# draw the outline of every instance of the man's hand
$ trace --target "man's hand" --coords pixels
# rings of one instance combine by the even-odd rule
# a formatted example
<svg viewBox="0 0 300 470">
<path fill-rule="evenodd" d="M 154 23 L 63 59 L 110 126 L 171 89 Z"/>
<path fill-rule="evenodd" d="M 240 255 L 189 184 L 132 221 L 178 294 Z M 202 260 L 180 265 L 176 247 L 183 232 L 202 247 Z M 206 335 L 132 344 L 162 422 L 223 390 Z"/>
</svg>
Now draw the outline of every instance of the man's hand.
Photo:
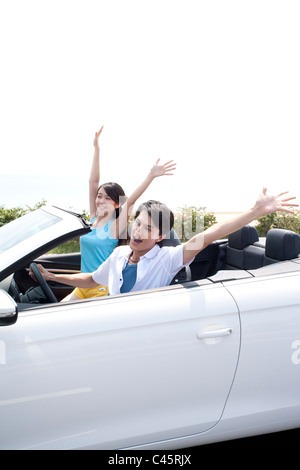
<svg viewBox="0 0 300 470">
<path fill-rule="evenodd" d="M 293 213 L 293 210 L 291 210 L 291 207 L 298 207 L 298 204 L 291 204 L 289 201 L 296 199 L 295 197 L 281 198 L 289 192 L 283 192 L 277 195 L 271 196 L 273 195 L 267 195 L 267 188 L 264 187 L 262 192 L 259 196 L 253 208 L 254 211 L 257 211 L 259 217 L 279 211 L 285 211 L 283 212 Z"/>
<path fill-rule="evenodd" d="M 55 280 L 53 279 L 55 275 L 44 268 L 41 264 L 37 264 L 37 266 L 39 269 L 42 275 L 45 280 L 46 281 L 48 281 Z M 37 283 L 37 280 L 34 275 L 31 269 L 30 268 L 29 273 L 30 277 L 36 281 Z"/>
</svg>

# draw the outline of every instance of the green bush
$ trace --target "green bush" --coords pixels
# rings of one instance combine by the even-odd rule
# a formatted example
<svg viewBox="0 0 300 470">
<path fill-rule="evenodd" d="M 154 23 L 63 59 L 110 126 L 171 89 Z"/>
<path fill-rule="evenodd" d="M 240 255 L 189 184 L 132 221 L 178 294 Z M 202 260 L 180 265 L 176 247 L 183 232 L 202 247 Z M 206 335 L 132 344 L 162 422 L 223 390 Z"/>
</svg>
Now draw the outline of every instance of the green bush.
<svg viewBox="0 0 300 470">
<path fill-rule="evenodd" d="M 188 241 L 191 237 L 215 224 L 217 221 L 214 212 L 206 212 L 206 207 L 184 206 L 174 211 L 174 229 L 182 242 Z M 281 228 L 291 230 L 300 234 L 300 211 L 296 211 L 292 214 L 281 212 L 274 213 L 260 218 L 256 226 L 259 236 L 266 236 L 267 232 L 272 228 Z M 5 224 L 15 219 L 24 215 L 28 212 L 38 209 L 47 204 L 44 199 L 33 207 L 27 206 L 25 208 L 17 207 L 7 209 L 3 206 L 0 206 L 0 227 Z M 80 247 L 79 238 L 74 239 L 64 243 L 50 252 L 52 253 L 65 253 L 80 252 Z M 84 211 L 83 217 L 88 218 L 87 213 Z"/>
<path fill-rule="evenodd" d="M 3 206 L 0 206 L 0 227 L 22 216 L 31 211 L 36 210 L 43 206 L 45 206 L 47 202 L 44 199 L 40 202 L 31 207 L 27 205 L 26 208 L 18 207 L 11 208 L 7 209 Z M 80 248 L 79 237 L 61 244 L 49 252 L 57 254 L 67 253 L 80 252 Z M 86 212 L 82 215 L 87 218 Z"/>
<path fill-rule="evenodd" d="M 60 254 L 71 253 L 80 252 L 80 241 L 79 237 L 73 239 L 63 243 L 57 247 L 51 250 L 49 253 L 54 254 Z"/>
<path fill-rule="evenodd" d="M 2 226 L 11 221 L 24 215 L 26 212 L 23 208 L 19 207 L 15 208 L 7 209 L 6 210 L 4 206 L 0 206 L 0 226 Z"/>
<path fill-rule="evenodd" d="M 185 206 L 174 211 L 174 229 L 181 241 L 181 242 L 185 242 L 189 240 L 196 234 L 201 232 L 216 223 L 216 219 L 215 215 L 211 212 L 206 212 L 206 207 L 199 207 L 193 206 L 189 207 Z"/>
<path fill-rule="evenodd" d="M 264 216 L 258 219 L 258 223 L 256 226 L 259 236 L 264 237 L 270 229 L 274 228 L 278 228 L 290 230 L 300 234 L 300 211 L 295 211 L 294 214 L 282 212 L 278 212 Z"/>
<path fill-rule="evenodd" d="M 38 209 L 43 206 L 46 205 L 46 201 L 44 199 L 40 202 L 39 202 L 33 207 L 26 206 L 26 208 L 18 207 L 7 209 L 3 206 L 0 206 L 0 227 L 5 224 L 11 222 L 11 221 L 24 215 L 28 212 Z"/>
</svg>

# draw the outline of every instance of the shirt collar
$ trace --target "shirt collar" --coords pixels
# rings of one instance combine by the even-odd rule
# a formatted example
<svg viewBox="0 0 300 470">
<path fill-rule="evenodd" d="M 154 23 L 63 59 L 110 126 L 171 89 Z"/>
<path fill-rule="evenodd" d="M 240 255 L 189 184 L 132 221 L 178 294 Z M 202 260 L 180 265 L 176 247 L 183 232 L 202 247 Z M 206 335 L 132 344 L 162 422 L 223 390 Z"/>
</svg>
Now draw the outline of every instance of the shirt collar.
<svg viewBox="0 0 300 470">
<path fill-rule="evenodd" d="M 158 253 L 160 250 L 160 248 L 158 244 L 155 244 L 153 248 L 146 253 L 145 255 L 141 256 L 141 260 L 145 258 L 147 259 L 151 259 L 155 257 Z M 126 245 L 126 253 L 125 258 L 128 260 L 132 252 L 132 251 L 129 245 Z"/>
<path fill-rule="evenodd" d="M 159 244 L 155 244 L 153 248 L 146 253 L 146 254 L 141 257 L 141 259 L 146 258 L 151 259 L 155 257 L 155 255 L 156 257 L 158 253 L 160 249 L 161 248 L 157 245 Z"/>
</svg>

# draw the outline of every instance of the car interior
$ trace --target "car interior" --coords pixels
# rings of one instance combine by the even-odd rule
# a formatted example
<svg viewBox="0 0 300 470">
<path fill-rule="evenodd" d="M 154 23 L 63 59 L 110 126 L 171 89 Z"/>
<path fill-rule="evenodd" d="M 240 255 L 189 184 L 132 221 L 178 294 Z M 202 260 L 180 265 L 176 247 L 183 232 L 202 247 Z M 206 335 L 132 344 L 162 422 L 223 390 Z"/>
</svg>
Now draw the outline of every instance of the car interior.
<svg viewBox="0 0 300 470">
<path fill-rule="evenodd" d="M 221 282 L 238 279 L 296 271 L 300 271 L 300 235 L 292 231 L 281 229 L 271 229 L 263 239 L 259 239 L 255 226 L 248 225 L 232 234 L 226 239 L 217 241 L 211 244 L 197 255 L 191 265 L 181 270 L 172 281 L 171 285 L 190 287 L 201 284 Z M 42 304 L 59 302 L 71 292 L 74 288 L 61 284 L 52 282 L 46 283 L 41 276 L 38 283 L 34 282 L 28 273 L 30 263 L 24 267 L 18 270 L 8 278 L 0 283 L 0 287 L 7 291 L 19 305 L 19 311 Z M 47 269 L 57 273 L 75 273 L 80 272 L 80 253 L 60 254 L 48 254 L 36 258 L 34 263 L 40 263 Z M 161 242 L 161 246 L 175 246 L 181 243 L 173 229 L 169 236 Z"/>
</svg>

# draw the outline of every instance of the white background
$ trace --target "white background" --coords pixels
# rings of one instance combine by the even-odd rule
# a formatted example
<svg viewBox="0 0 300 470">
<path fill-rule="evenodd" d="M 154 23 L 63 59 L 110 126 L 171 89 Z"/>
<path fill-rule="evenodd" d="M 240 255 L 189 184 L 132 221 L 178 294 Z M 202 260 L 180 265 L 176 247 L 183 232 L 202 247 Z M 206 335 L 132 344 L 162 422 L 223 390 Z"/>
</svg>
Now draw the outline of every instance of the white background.
<svg viewBox="0 0 300 470">
<path fill-rule="evenodd" d="M 1 73 L 0 78 L 0 152 L 1 160 L 0 183 L 0 204 L 9 207 L 17 202 L 21 206 L 46 198 L 48 202 L 88 209 L 88 178 L 93 151 L 93 135 L 101 125 L 105 125 L 101 140 L 101 182 L 113 180 L 121 184 L 128 194 L 142 180 L 158 157 L 163 161 L 174 159 L 177 163 L 176 175 L 156 180 L 143 197 L 160 199 L 173 208 L 184 204 L 202 206 L 212 210 L 243 210 L 252 205 L 263 184 L 273 191 L 288 190 L 299 198 L 300 48 L 300 1 L 236 0 L 150 0 L 0 0 Z M 7 175 L 17 175 L 16 179 L 9 179 Z"/>
</svg>

